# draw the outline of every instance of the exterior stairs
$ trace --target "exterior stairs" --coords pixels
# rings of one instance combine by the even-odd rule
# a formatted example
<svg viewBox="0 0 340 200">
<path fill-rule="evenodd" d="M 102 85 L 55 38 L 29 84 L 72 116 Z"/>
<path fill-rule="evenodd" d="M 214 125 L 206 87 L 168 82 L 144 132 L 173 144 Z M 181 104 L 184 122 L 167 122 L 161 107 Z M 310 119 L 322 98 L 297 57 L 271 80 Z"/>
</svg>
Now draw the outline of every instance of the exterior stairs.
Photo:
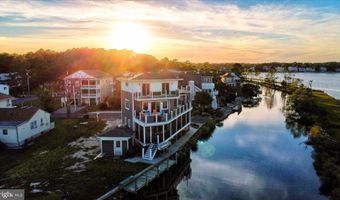
<svg viewBox="0 0 340 200">
<path fill-rule="evenodd" d="M 149 160 L 153 160 L 153 159 L 155 156 L 157 152 L 157 150 L 158 148 L 156 144 L 151 143 L 148 147 L 145 153 L 144 158 L 144 159 Z"/>
</svg>

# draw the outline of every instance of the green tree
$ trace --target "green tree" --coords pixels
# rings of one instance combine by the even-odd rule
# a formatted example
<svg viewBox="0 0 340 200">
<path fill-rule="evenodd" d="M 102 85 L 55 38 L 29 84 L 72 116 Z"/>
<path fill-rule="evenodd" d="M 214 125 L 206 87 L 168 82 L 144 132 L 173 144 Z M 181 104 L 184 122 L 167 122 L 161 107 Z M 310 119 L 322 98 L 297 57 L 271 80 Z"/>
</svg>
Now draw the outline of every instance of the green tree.
<svg viewBox="0 0 340 200">
<path fill-rule="evenodd" d="M 199 106 L 204 108 L 211 105 L 211 103 L 213 100 L 209 93 L 203 91 L 201 92 L 197 92 L 195 96 L 194 102 L 199 105 Z"/>
</svg>

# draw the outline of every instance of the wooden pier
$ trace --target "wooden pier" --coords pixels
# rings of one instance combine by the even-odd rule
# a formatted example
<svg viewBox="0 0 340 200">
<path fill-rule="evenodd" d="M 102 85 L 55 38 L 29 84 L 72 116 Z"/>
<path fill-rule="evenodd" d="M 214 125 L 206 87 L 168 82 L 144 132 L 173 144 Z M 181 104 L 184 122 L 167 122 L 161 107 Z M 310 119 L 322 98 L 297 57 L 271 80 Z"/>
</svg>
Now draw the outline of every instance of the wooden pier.
<svg viewBox="0 0 340 200">
<path fill-rule="evenodd" d="M 105 194 L 98 198 L 96 199 L 98 200 L 102 200 L 107 199 L 112 196 L 117 192 L 123 190 L 124 190 L 131 193 L 136 193 L 143 187 L 148 185 L 151 181 L 160 176 L 163 172 L 167 170 L 172 166 L 176 164 L 176 160 L 170 159 L 171 158 L 167 158 L 156 164 L 150 166 L 138 173 L 126 179 L 119 183 L 119 185 Z M 177 159 L 177 154 L 176 157 Z"/>
</svg>

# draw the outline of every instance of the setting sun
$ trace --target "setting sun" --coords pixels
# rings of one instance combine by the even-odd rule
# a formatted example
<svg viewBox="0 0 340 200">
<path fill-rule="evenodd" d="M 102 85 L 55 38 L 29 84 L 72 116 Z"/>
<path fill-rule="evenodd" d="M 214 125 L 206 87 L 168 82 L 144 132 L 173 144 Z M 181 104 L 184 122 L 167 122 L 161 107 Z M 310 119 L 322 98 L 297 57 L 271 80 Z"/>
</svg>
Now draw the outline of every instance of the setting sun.
<svg viewBox="0 0 340 200">
<path fill-rule="evenodd" d="M 139 24 L 126 22 L 127 23 L 120 23 L 116 25 L 115 26 L 110 36 L 109 37 L 110 46 L 113 48 L 118 49 L 127 49 L 132 50 L 138 52 L 142 52 L 146 50 L 147 50 L 150 45 L 150 36 L 146 28 Z"/>
</svg>

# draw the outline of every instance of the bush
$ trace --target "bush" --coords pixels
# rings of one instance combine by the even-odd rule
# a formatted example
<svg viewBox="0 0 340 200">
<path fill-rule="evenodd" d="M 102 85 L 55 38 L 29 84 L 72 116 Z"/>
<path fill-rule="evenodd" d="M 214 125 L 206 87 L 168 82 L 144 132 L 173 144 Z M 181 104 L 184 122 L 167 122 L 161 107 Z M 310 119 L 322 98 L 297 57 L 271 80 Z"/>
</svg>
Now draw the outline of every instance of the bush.
<svg viewBox="0 0 340 200">
<path fill-rule="evenodd" d="M 108 107 L 106 103 L 100 103 L 99 105 L 99 109 L 102 110 L 107 110 Z"/>
<path fill-rule="evenodd" d="M 224 116 L 224 112 L 220 109 L 216 111 L 215 114 L 218 118 L 219 116 L 219 118 Z"/>
</svg>

